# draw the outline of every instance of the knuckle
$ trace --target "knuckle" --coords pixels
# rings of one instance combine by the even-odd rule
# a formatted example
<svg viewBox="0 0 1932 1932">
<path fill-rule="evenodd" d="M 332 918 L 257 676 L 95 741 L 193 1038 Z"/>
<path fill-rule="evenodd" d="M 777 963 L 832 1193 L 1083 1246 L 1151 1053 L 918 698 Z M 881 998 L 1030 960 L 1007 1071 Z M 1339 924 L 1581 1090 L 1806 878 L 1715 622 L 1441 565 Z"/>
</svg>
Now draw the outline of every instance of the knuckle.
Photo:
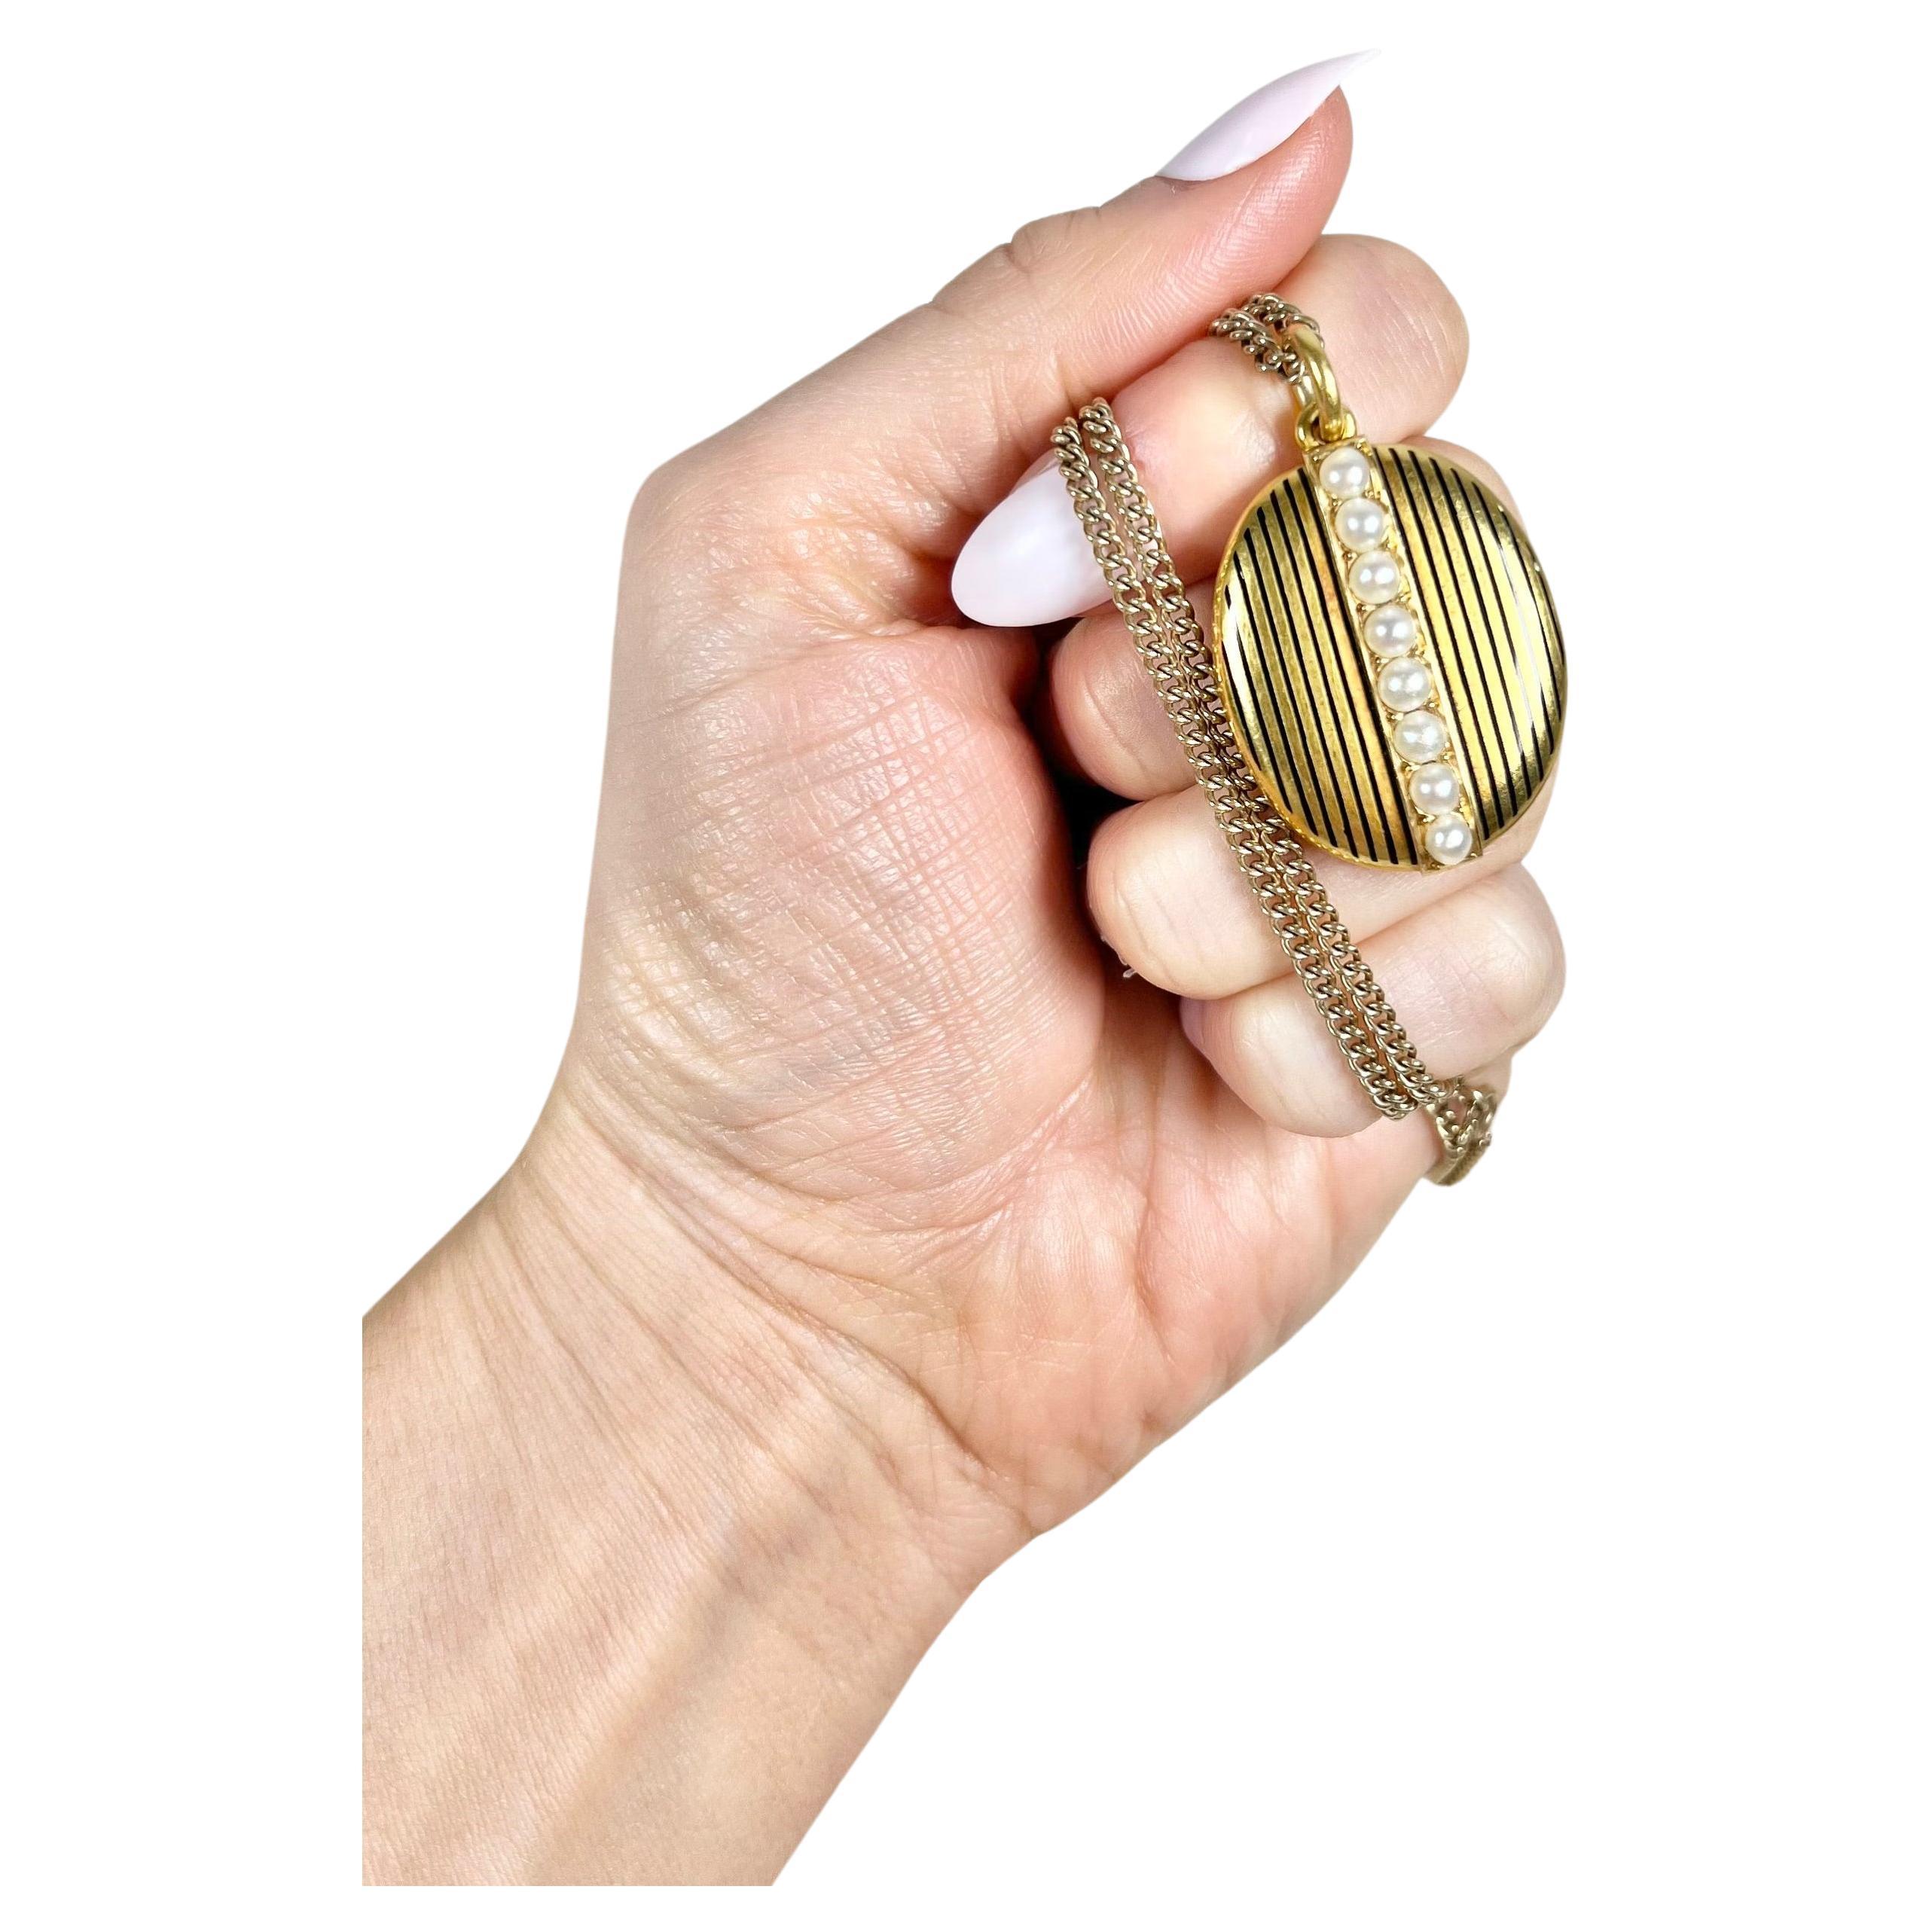
<svg viewBox="0 0 1932 1932">
<path fill-rule="evenodd" d="M 1436 270 L 1420 256 L 1401 244 L 1379 237 L 1327 237 L 1322 246 L 1333 245 L 1345 259 L 1367 331 L 1382 357 L 1419 386 L 1431 391 L 1456 386 L 1467 365 L 1470 346 L 1467 320 L 1453 295 Z"/>
<path fill-rule="evenodd" d="M 1088 623 L 1077 624 L 1052 651 L 1047 670 L 1053 703 L 1070 737 L 1079 743 L 1093 734 L 1097 710 L 1094 673 Z"/>
<path fill-rule="evenodd" d="M 1278 1092 L 1284 1084 L 1283 1029 L 1277 1024 L 1274 1014 L 1274 1001 L 1265 994 L 1237 997 L 1221 1003 L 1220 1050 L 1230 1063 L 1240 1066 L 1256 1088 L 1271 1093 Z"/>
<path fill-rule="evenodd" d="M 1459 379 L 1467 364 L 1470 342 L 1467 318 L 1451 290 L 1435 270 L 1418 255 L 1393 243 L 1391 276 L 1409 322 L 1412 351 L 1420 365 L 1450 382 Z"/>
<path fill-rule="evenodd" d="M 1095 779 L 1119 792 L 1142 780 L 1148 763 L 1123 708 L 1120 683 L 1102 649 L 1103 639 L 1088 624 L 1077 627 L 1055 656 L 1052 672 L 1055 700 L 1073 752 Z"/>
<path fill-rule="evenodd" d="M 1112 815 L 1095 832 L 1088 857 L 1088 906 L 1102 937 L 1126 966 L 1156 984 L 1175 991 L 1173 953 L 1174 927 L 1161 883 L 1161 868 L 1150 862 L 1144 822 L 1131 806 Z"/>
<path fill-rule="evenodd" d="M 1103 820 L 1093 835 L 1087 856 L 1087 894 L 1089 909 L 1103 939 L 1125 962 L 1136 966 L 1145 951 L 1140 932 L 1140 894 L 1133 880 L 1136 869 L 1127 848 L 1133 844 L 1130 811 L 1120 811 Z"/>
<path fill-rule="evenodd" d="M 700 539 L 707 520 L 703 505 L 707 489 L 705 465 L 697 451 L 687 450 L 664 462 L 648 475 L 634 494 L 625 527 L 626 560 L 640 563 L 684 554 Z"/>
<path fill-rule="evenodd" d="M 1403 332 L 1405 349 L 1418 368 L 1451 381 L 1459 377 L 1467 363 L 1470 339 L 1466 318 L 1451 291 L 1437 272 L 1419 255 L 1398 243 L 1383 243 L 1381 281 L 1394 322 Z"/>
<path fill-rule="evenodd" d="M 847 480 L 819 474 L 784 437 L 740 424 L 675 456 L 649 475 L 634 495 L 624 536 L 626 584 L 656 606 L 764 619 L 776 591 L 799 624 L 828 636 L 872 631 L 898 615 L 893 584 L 879 574 L 887 548 Z"/>
<path fill-rule="evenodd" d="M 1519 873 L 1513 881 L 1501 881 L 1489 907 L 1482 909 L 1467 984 L 1488 1033 L 1521 1043 L 1545 1024 L 1561 995 L 1565 969 L 1561 939 L 1553 916 L 1543 896 L 1526 874 Z"/>
<path fill-rule="evenodd" d="M 1089 206 L 1035 218 L 1023 225 L 990 258 L 997 272 L 1022 282 L 1033 282 L 1044 272 L 1058 270 L 1070 257 L 1077 255 L 1097 235 L 1103 220 L 1100 209 Z"/>
<path fill-rule="evenodd" d="M 1221 1053 L 1236 1076 L 1230 1082 L 1261 1117 L 1299 1133 L 1331 1138 L 1356 1132 L 1374 1118 L 1374 1110 L 1322 1025 L 1299 982 L 1280 980 L 1222 1003 Z"/>
</svg>

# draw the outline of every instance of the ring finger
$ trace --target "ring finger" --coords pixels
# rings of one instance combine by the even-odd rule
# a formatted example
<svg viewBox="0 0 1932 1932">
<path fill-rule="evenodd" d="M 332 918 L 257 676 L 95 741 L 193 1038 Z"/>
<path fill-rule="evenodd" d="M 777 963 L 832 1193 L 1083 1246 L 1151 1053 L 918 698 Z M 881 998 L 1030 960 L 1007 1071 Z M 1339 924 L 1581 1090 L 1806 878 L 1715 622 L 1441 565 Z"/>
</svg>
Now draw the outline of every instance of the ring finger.
<svg viewBox="0 0 1932 1932">
<path fill-rule="evenodd" d="M 1464 1074 L 1506 1058 L 1541 1029 L 1561 993 L 1564 959 L 1555 920 L 1534 880 L 1515 865 L 1399 920 L 1364 945 L 1363 953 L 1430 1072 L 1443 1079 Z M 1327 1136 L 1353 1134 L 1377 1117 L 1298 979 L 1277 978 L 1223 998 L 1182 1002 L 1182 1023 L 1190 1039 L 1230 1088 L 1262 1119 L 1299 1133 Z"/>
</svg>

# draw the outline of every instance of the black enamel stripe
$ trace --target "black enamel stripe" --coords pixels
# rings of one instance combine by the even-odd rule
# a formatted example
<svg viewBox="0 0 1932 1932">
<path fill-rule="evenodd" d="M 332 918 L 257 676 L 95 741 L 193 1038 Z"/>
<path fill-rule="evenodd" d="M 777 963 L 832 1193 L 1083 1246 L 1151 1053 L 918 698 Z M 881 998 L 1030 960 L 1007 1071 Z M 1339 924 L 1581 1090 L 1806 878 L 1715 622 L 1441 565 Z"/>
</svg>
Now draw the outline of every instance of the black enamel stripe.
<svg viewBox="0 0 1932 1932">
<path fill-rule="evenodd" d="M 1238 728 L 1243 742 L 1266 745 L 1268 755 L 1277 759 L 1285 758 L 1285 752 L 1263 718 L 1251 676 L 1247 658 L 1238 655 L 1226 666 L 1228 683 Z M 1253 619 L 1248 607 L 1250 595 L 1248 578 L 1238 574 L 1226 587 L 1232 607 L 1238 604 L 1238 618 L 1241 625 L 1252 627 Z"/>
<path fill-rule="evenodd" d="M 1485 725 L 1479 679 L 1467 644 L 1466 624 L 1457 621 L 1460 608 L 1445 594 L 1439 533 L 1426 511 L 1427 490 L 1418 470 L 1402 459 L 1409 453 L 1391 450 L 1384 457 L 1384 469 L 1407 551 L 1421 617 L 1442 680 L 1443 697 L 1457 738 L 1465 783 L 1478 805 L 1477 825 L 1486 834 L 1491 829 L 1480 803 L 1497 791 L 1500 750 Z"/>
<path fill-rule="evenodd" d="M 1305 780 L 1311 768 L 1311 755 L 1299 706 L 1285 700 L 1265 663 L 1251 652 L 1238 655 L 1233 661 L 1240 667 L 1248 726 L 1247 742 L 1267 744 L 1275 755 L 1277 771 L 1302 775 L 1294 788 L 1304 824 L 1326 842 L 1335 843 L 1338 830 L 1320 810 L 1319 792 Z M 1260 635 L 1274 628 L 1266 605 L 1266 580 L 1271 569 L 1265 546 L 1254 529 L 1250 530 L 1245 546 L 1250 569 L 1245 578 L 1237 576 L 1228 585 L 1229 592 L 1242 596 L 1249 635 Z"/>
<path fill-rule="evenodd" d="M 1552 742 L 1546 682 L 1536 674 L 1542 622 L 1533 588 L 1511 552 L 1506 549 L 1486 503 L 1478 493 L 1464 488 L 1463 493 L 1473 528 L 1479 522 L 1491 541 L 1481 547 L 1491 586 L 1511 634 L 1512 691 L 1518 703 L 1520 728 L 1526 733 L 1523 749 L 1526 774 L 1532 794 L 1546 775 Z M 1534 616 L 1539 634 L 1536 640 L 1525 642 L 1522 612 Z"/>
<path fill-rule="evenodd" d="M 1534 753 L 1534 783 L 1541 784 L 1549 775 L 1549 762 L 1556 755 L 1558 700 L 1555 683 L 1555 660 L 1549 630 L 1553 615 L 1538 591 L 1538 572 L 1528 572 L 1484 500 L 1477 496 L 1478 509 L 1495 545 L 1495 563 L 1521 615 L 1518 629 L 1529 633 L 1518 638 L 1517 660 L 1526 697 L 1534 706 L 1534 726 L 1529 747 Z"/>
<path fill-rule="evenodd" d="M 1348 834 L 1330 745 L 1323 728 L 1302 655 L 1283 649 L 1283 640 L 1296 630 L 1300 621 L 1294 613 L 1287 578 L 1284 577 L 1275 530 L 1262 515 L 1256 519 L 1256 544 L 1268 627 L 1260 658 L 1268 674 L 1271 701 L 1293 722 L 1301 752 L 1297 769 L 1303 795 L 1308 799 L 1313 815 L 1309 822 L 1331 843 L 1347 847 Z"/>
<path fill-rule="evenodd" d="M 1528 588 L 1540 618 L 1543 678 L 1539 685 L 1545 722 L 1546 771 L 1554 759 L 1567 699 L 1567 670 L 1560 620 L 1550 599 L 1544 575 L 1527 541 L 1494 499 L 1483 493 L 1484 506 L 1500 542 L 1514 560 L 1515 573 Z"/>
<path fill-rule="evenodd" d="M 1310 829 L 1329 844 L 1345 843 L 1345 827 L 1332 808 L 1332 777 L 1324 784 L 1320 738 L 1314 728 L 1312 705 L 1305 694 L 1296 691 L 1288 682 L 1299 660 L 1282 654 L 1277 643 L 1286 627 L 1286 592 L 1265 526 L 1258 519 L 1250 537 L 1255 586 L 1259 594 L 1256 638 L 1267 639 L 1266 647 L 1252 654 L 1269 712 L 1279 722 L 1280 738 L 1293 747 L 1282 769 L 1294 775 L 1294 786 Z"/>
<path fill-rule="evenodd" d="M 1534 613 L 1534 636 L 1526 636 L 1518 661 L 1526 682 L 1534 685 L 1542 725 L 1540 777 L 1546 776 L 1560 740 L 1566 696 L 1566 664 L 1560 624 L 1542 570 L 1528 541 L 1495 497 L 1467 479 L 1464 487 L 1480 505 L 1500 559 L 1506 559 L 1512 578 L 1519 587 L 1516 603 L 1526 632 L 1531 629 Z"/>
<path fill-rule="evenodd" d="M 1473 624 L 1480 624 L 1477 654 L 1482 667 L 1485 689 L 1500 743 L 1521 746 L 1525 727 L 1516 688 L 1514 649 L 1505 621 L 1501 621 L 1485 597 L 1484 574 L 1470 538 L 1465 504 L 1440 461 L 1432 460 L 1431 468 L 1436 489 L 1431 502 L 1441 508 L 1442 520 L 1454 548 L 1453 561 L 1459 584 L 1465 588 Z M 1527 807 L 1531 789 L 1519 769 L 1519 758 L 1506 762 L 1506 775 L 1509 795 L 1509 819 Z"/>
<path fill-rule="evenodd" d="M 1484 612 L 1485 626 L 1497 649 L 1503 700 L 1519 754 L 1511 789 L 1521 810 L 1526 807 L 1541 775 L 1535 720 L 1532 718 L 1518 664 L 1521 652 L 1513 617 L 1515 599 L 1504 595 L 1498 583 L 1494 550 L 1482 541 L 1473 499 L 1460 473 L 1436 463 L 1437 479 L 1456 508 L 1461 544 Z"/>
<path fill-rule="evenodd" d="M 1235 723 L 1251 762 L 1269 774 L 1278 802 L 1290 819 L 1326 844 L 1337 844 L 1340 829 L 1323 808 L 1323 789 L 1317 781 L 1304 719 L 1305 708 L 1281 685 L 1282 667 L 1270 662 L 1265 642 L 1280 629 L 1281 618 L 1272 606 L 1271 541 L 1257 519 L 1245 525 L 1239 542 L 1239 563 L 1223 587 L 1222 633 L 1243 639 L 1243 647 L 1225 655 L 1222 672 L 1237 700 Z"/>
</svg>

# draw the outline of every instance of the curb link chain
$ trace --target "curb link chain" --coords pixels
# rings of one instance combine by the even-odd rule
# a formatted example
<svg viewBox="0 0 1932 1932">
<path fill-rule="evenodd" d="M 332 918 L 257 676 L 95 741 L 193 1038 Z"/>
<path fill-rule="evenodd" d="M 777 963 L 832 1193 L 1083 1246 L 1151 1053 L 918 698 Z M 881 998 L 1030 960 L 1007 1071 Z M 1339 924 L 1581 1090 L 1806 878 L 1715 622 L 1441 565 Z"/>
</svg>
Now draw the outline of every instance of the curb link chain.
<svg viewBox="0 0 1932 1932">
<path fill-rule="evenodd" d="M 1293 384 L 1305 380 L 1304 359 L 1288 336 L 1288 331 L 1300 327 L 1320 340 L 1320 327 L 1313 317 L 1277 295 L 1258 294 L 1240 308 L 1226 311 L 1210 325 L 1210 334 L 1234 341 L 1253 359 L 1265 373 L 1280 374 Z"/>
</svg>

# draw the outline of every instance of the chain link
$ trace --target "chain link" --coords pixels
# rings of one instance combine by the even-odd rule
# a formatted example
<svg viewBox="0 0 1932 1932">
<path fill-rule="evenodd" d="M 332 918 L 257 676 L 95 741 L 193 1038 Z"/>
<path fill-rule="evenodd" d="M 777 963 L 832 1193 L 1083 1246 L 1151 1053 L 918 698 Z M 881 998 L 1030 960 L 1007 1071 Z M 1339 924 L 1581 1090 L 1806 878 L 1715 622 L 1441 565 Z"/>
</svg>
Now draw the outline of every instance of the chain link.
<svg viewBox="0 0 1932 1932">
<path fill-rule="evenodd" d="M 1357 1079 L 1381 1114 L 1399 1119 L 1420 1109 L 1434 1122 L 1445 1157 L 1431 1177 L 1445 1183 L 1460 1178 L 1488 1145 L 1494 1097 L 1460 1081 L 1439 1082 L 1428 1073 L 1297 840 L 1260 787 L 1232 737 L 1210 649 L 1110 407 L 1097 400 L 1061 425 L 1051 439 L 1064 481 L 1102 573 L 1221 829 L 1275 935 Z M 1275 364 L 1251 349 L 1265 368 L 1302 359 L 1291 341 L 1274 338 Z M 1255 299 L 1306 324 L 1299 311 L 1271 296 Z M 1250 306 L 1239 313 L 1263 331 L 1274 325 Z"/>
<path fill-rule="evenodd" d="M 1286 332 L 1294 327 L 1305 328 L 1319 338 L 1320 328 L 1311 317 L 1280 298 L 1270 295 L 1254 296 L 1242 308 L 1227 311 L 1211 325 L 1210 333 L 1232 340 L 1252 356 L 1265 373 L 1281 374 L 1293 383 L 1303 380 L 1303 359 Z"/>
</svg>

